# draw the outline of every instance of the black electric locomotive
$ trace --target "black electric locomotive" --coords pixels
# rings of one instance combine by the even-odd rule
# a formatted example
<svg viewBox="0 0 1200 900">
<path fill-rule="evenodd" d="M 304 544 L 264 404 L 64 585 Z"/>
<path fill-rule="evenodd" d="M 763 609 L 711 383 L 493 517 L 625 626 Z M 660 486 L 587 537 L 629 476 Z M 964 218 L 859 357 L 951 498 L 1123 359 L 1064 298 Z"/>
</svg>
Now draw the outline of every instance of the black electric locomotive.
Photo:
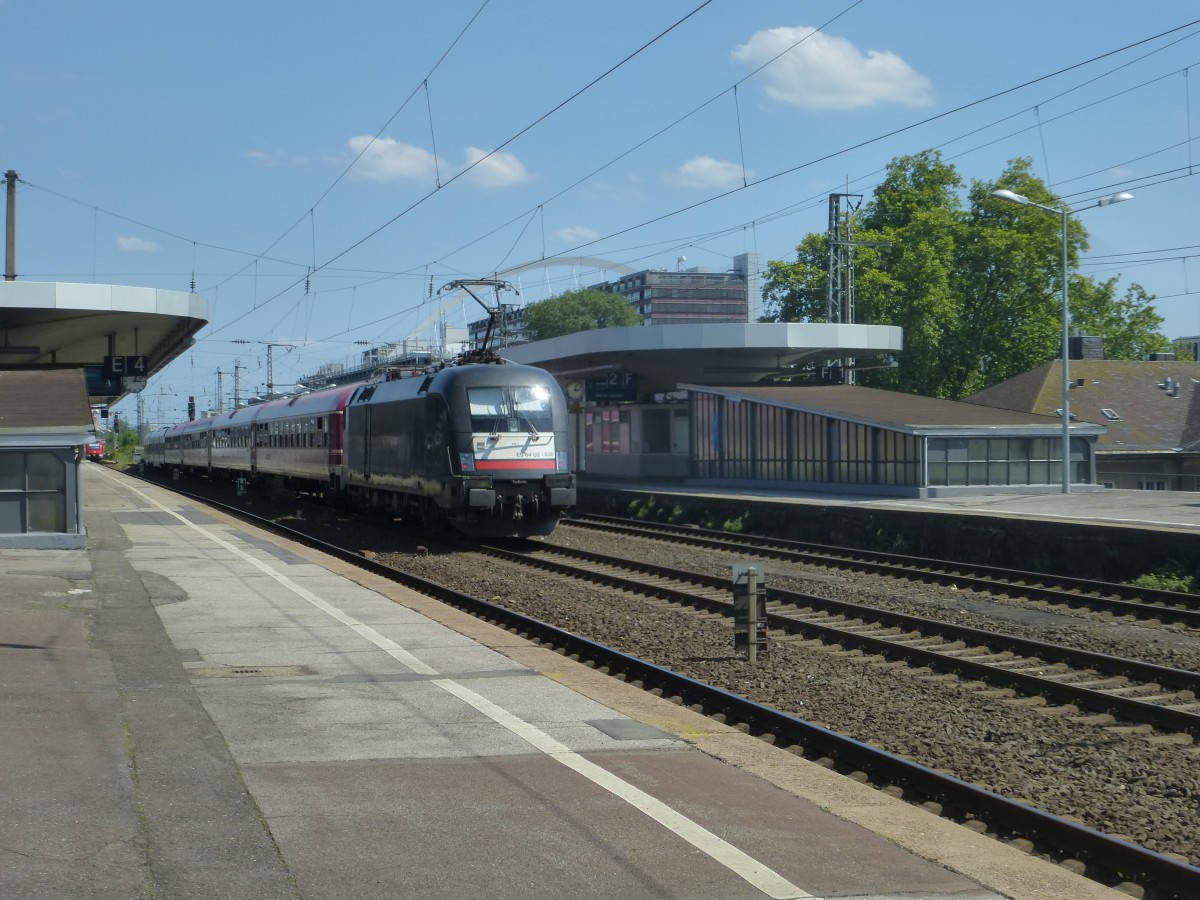
<svg viewBox="0 0 1200 900">
<path fill-rule="evenodd" d="M 549 534 L 576 497 L 575 478 L 568 465 L 566 404 L 560 387 L 544 369 L 496 361 L 456 365 L 276 400 L 257 406 L 183 423 L 149 436 L 143 462 L 148 468 L 167 467 L 209 477 L 246 477 L 254 484 L 270 478 L 356 508 L 379 511 L 430 526 L 446 525 L 465 534 L 492 537 L 524 537 Z"/>
<path fill-rule="evenodd" d="M 508 363 L 482 363 L 446 367 L 426 374 L 364 384 L 355 391 L 346 406 L 345 460 L 341 487 L 357 505 L 394 511 L 401 516 L 432 522 L 444 520 L 457 530 L 482 536 L 517 537 L 550 534 L 563 511 L 575 503 L 575 478 L 568 465 L 566 404 L 560 387 L 544 369 Z"/>
</svg>

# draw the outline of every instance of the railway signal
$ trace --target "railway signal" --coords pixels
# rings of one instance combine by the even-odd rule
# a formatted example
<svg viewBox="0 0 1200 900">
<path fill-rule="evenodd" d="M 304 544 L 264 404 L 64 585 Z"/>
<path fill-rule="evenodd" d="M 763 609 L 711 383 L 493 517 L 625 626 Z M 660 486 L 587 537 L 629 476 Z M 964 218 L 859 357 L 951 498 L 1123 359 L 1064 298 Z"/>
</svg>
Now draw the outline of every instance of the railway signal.
<svg viewBox="0 0 1200 900">
<path fill-rule="evenodd" d="M 766 614 L 766 588 L 756 567 L 746 564 L 738 564 L 733 567 L 734 642 L 735 650 L 746 650 L 749 663 L 755 663 L 760 649 L 765 651 L 767 631 Z"/>
</svg>

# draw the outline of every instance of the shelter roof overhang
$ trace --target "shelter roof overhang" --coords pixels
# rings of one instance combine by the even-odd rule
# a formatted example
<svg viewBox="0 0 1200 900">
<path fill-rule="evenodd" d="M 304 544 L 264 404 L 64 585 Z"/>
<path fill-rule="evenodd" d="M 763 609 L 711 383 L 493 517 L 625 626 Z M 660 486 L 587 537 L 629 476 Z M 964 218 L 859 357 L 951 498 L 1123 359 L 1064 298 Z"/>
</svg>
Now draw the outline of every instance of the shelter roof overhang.
<svg viewBox="0 0 1200 900">
<path fill-rule="evenodd" d="M 745 401 L 792 409 L 921 437 L 942 437 L 964 439 L 975 437 L 1058 437 L 1061 433 L 1061 418 L 886 390 L 848 385 L 804 386 L 779 385 L 769 386 L 721 387 L 684 384 L 683 389 L 710 393 L 735 401 Z M 1070 434 L 1078 437 L 1099 436 L 1106 430 L 1104 425 L 1071 421 Z"/>
<path fill-rule="evenodd" d="M 207 323 L 208 307 L 206 298 L 194 293 L 118 285 L 48 282 L 0 281 L 0 366 L 76 366 L 94 371 L 93 367 L 102 366 L 105 356 L 146 356 L 147 375 L 159 371 L 193 344 L 195 336 Z M 120 382 L 96 384 L 89 378 L 90 403 L 111 405 L 127 392 Z"/>
<path fill-rule="evenodd" d="M 774 375 L 785 375 L 804 363 L 850 357 L 858 359 L 888 356 L 902 351 L 902 328 L 891 326 L 804 323 L 757 323 L 638 326 L 592 330 L 503 349 L 501 354 L 514 361 L 542 367 L 558 378 L 589 377 L 612 371 L 637 371 L 643 385 L 651 390 L 674 390 L 680 383 L 707 384 L 752 384 Z"/>
<path fill-rule="evenodd" d="M 77 446 L 92 440 L 94 429 L 86 393 L 84 373 L 81 369 L 26 369 L 0 371 L 0 446 L 37 447 Z"/>
</svg>

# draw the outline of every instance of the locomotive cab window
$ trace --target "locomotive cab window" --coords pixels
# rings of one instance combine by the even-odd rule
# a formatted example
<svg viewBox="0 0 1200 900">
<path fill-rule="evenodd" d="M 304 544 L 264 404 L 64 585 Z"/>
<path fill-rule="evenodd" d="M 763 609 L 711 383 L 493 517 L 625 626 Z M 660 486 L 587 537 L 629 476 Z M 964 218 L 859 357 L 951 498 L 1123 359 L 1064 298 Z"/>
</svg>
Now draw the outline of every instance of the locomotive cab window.
<svg viewBox="0 0 1200 900">
<path fill-rule="evenodd" d="M 490 387 L 468 389 L 468 398 L 473 432 L 497 433 L 502 432 L 549 432 L 553 430 L 551 399 L 550 393 L 543 385 L 528 386 Z"/>
</svg>

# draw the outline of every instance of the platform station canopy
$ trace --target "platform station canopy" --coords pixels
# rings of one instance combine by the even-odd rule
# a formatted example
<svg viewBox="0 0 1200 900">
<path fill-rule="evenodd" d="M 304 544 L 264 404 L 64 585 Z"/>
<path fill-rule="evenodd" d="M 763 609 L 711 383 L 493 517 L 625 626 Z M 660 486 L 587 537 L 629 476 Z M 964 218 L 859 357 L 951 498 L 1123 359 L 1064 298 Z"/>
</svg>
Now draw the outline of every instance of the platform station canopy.
<svg viewBox="0 0 1200 900">
<path fill-rule="evenodd" d="M 794 373 L 805 363 L 852 359 L 857 367 L 887 365 L 902 349 L 902 328 L 893 326 L 804 323 L 727 324 L 635 326 L 587 331 L 503 349 L 501 354 L 517 362 L 544 367 L 563 383 L 576 379 L 591 379 L 614 371 L 638 374 L 643 392 L 674 391 L 679 384 L 751 384 Z"/>
<path fill-rule="evenodd" d="M 118 285 L 84 283 L 0 281 L 0 368 L 83 368 L 90 405 L 109 406 L 144 384 L 144 379 L 158 371 L 194 344 L 195 335 L 208 323 L 207 299 L 194 293 Z"/>
</svg>

